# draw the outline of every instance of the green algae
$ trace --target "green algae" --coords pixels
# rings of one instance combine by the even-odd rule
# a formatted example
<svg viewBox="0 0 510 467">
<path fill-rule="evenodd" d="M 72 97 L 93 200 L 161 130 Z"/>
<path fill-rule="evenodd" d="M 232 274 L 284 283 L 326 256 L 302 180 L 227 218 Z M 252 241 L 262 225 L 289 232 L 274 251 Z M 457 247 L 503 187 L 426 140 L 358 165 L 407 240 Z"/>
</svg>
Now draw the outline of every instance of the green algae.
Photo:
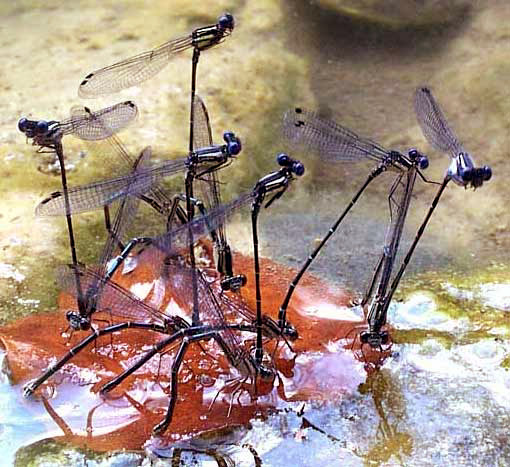
<svg viewBox="0 0 510 467">
<path fill-rule="evenodd" d="M 71 445 L 50 439 L 47 439 L 30 445 L 17 451 L 14 466 L 17 467 L 39 467 L 51 465 L 75 465 L 114 465 L 133 466 L 140 465 L 144 458 L 143 454 L 124 451 L 120 453 L 99 453 L 86 448 L 77 448 Z"/>
<path fill-rule="evenodd" d="M 443 345 L 448 346 L 448 342 L 464 343 L 471 342 L 486 338 L 494 338 L 494 330 L 510 332 L 510 317 L 507 312 L 487 305 L 480 296 L 473 292 L 475 288 L 481 284 L 492 283 L 507 283 L 510 276 L 510 268 L 505 264 L 496 263 L 485 268 L 463 272 L 447 270 L 424 273 L 406 278 L 397 292 L 396 299 L 406 299 L 416 292 L 429 294 L 436 305 L 438 312 L 442 313 L 455 320 L 466 319 L 470 322 L 470 328 L 459 335 L 431 330 L 415 330 L 407 331 L 399 330 L 395 332 L 395 341 L 400 342 L 408 342 L 417 343 L 432 337 L 437 338 Z M 452 287 L 461 293 L 457 296 L 450 291 Z M 462 292 L 469 294 L 463 297 Z"/>
</svg>

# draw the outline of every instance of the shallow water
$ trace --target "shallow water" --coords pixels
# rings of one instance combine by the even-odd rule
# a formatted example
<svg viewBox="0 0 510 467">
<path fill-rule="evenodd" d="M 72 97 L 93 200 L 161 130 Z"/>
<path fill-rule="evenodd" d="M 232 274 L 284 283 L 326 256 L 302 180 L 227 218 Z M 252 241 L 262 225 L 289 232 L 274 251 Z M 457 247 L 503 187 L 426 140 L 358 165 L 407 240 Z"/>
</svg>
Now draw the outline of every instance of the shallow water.
<svg viewBox="0 0 510 467">
<path fill-rule="evenodd" d="M 91 70 L 183 34 L 198 25 L 211 23 L 221 11 L 230 10 L 239 20 L 232 37 L 200 59 L 199 92 L 209 107 L 216 141 L 224 129 L 232 129 L 243 137 L 244 153 L 226 176 L 225 199 L 252 186 L 257 177 L 274 167 L 274 154 L 288 148 L 278 135 L 281 112 L 298 104 L 310 107 L 386 145 L 403 149 L 417 145 L 429 154 L 431 165 L 426 175 L 441 180 L 449 160 L 425 144 L 412 112 L 412 93 L 417 85 L 430 83 L 453 126 L 479 164 L 491 164 L 494 178 L 474 193 L 450 185 L 435 214 L 391 308 L 389 320 L 394 328 L 394 353 L 380 370 L 335 403 L 309 402 L 300 416 L 301 406 L 252 422 L 251 427 L 239 429 L 217 443 L 206 441 L 192 453 L 182 452 L 187 463 L 214 465 L 211 455 L 196 453 L 211 448 L 237 465 L 254 465 L 254 456 L 245 445 L 250 445 L 267 465 L 506 465 L 510 460 L 506 439 L 509 413 L 508 311 L 510 306 L 508 195 L 505 173 L 510 108 L 507 91 L 510 8 L 505 0 L 466 2 L 470 7 L 445 21 L 396 27 L 353 8 L 335 12 L 323 2 L 262 1 L 258 2 L 216 1 L 207 8 L 181 1 L 141 3 L 135 0 L 122 2 L 18 2 L 0 7 L 3 25 L 0 35 L 5 67 L 0 74 L 2 113 L 0 117 L 0 196 L 0 322 L 7 323 L 27 314 L 54 309 L 57 292 L 53 272 L 58 265 L 69 261 L 63 220 L 33 218 L 33 208 L 40 199 L 59 187 L 59 177 L 39 173 L 37 165 L 47 172 L 48 161 L 36 156 L 15 128 L 20 116 L 63 118 L 77 102 L 76 89 L 80 79 Z M 308 174 L 280 202 L 261 215 L 262 253 L 296 268 L 365 178 L 370 166 L 335 166 L 322 164 L 317 156 L 302 151 L 293 153 L 305 162 Z M 40 403 L 22 400 L 19 386 L 11 386 L 3 375 L 0 388 L 0 451 L 7 466 L 18 456 L 18 465 L 54 464 L 135 465 L 146 453 L 103 455 L 42 441 L 59 433 Z M 143 111 L 135 127 L 120 136 L 134 152 L 151 143 L 157 159 L 186 149 L 189 57 L 182 56 L 145 87 L 106 100 L 84 102 L 94 108 L 132 97 Z M 382 244 L 388 216 L 386 194 L 392 178 L 387 177 L 371 189 L 314 266 L 313 272 L 359 294 L 365 287 Z M 84 183 L 114 170 L 100 152 L 69 140 L 70 184 Z M 101 215 L 87 214 L 75 219 L 81 260 L 93 263 L 104 240 Z M 432 198 L 435 188 L 418 184 L 401 248 L 408 246 Z M 250 252 L 249 227 L 243 217 L 230 228 L 235 247 Z M 142 210 L 140 217 L 150 229 L 160 222 Z M 321 430 L 302 426 L 305 419 Z M 171 452 L 159 451 L 158 456 L 172 456 Z"/>
<path fill-rule="evenodd" d="M 440 311 L 440 300 L 431 292 L 414 294 L 407 300 L 394 306 L 389 317 L 395 326 L 395 338 L 399 343 L 393 345 L 393 354 L 379 371 L 367 377 L 360 367 L 359 377 L 338 402 L 316 402 L 288 404 L 284 410 L 271 416 L 266 420 L 253 420 L 249 429 L 240 428 L 216 441 L 197 440 L 178 447 L 195 451 L 183 455 L 183 459 L 211 465 L 212 457 L 199 451 L 214 448 L 215 455 L 231 459 L 237 465 L 253 465 L 255 459 L 247 446 L 251 446 L 265 465 L 311 465 L 319 460 L 327 465 L 451 465 L 505 465 L 510 455 L 506 441 L 510 404 L 507 396 L 510 380 L 507 364 L 510 349 L 507 338 L 509 331 L 504 318 L 498 328 L 493 328 L 482 337 L 469 337 L 478 327 L 464 317 L 454 318 Z M 21 397 L 19 385 L 13 387 L 2 377 L 2 451 L 5 459 L 33 459 L 42 456 L 37 462 L 47 459 L 65 463 L 65 457 L 95 460 L 100 455 L 64 446 L 48 448 L 48 443 L 38 443 L 31 448 L 25 446 L 60 433 L 40 402 L 26 400 Z M 83 400 L 74 389 L 73 399 L 56 408 L 70 425 L 74 424 L 73 416 L 80 417 L 87 413 L 86 407 L 95 404 L 87 390 L 83 394 Z M 118 453 L 101 461 L 99 465 L 130 465 L 125 454 Z M 477 291 L 478 300 L 484 305 L 494 307 L 494 293 Z M 330 369 L 357 365 L 348 351 L 342 364 L 337 357 Z M 161 457 L 172 457 L 176 448 L 158 448 L 152 445 L 149 450 Z M 501 299 L 510 292 L 510 283 L 498 284 Z M 474 300 L 463 298 L 465 307 L 478 306 Z M 137 460 L 147 455 L 141 452 L 130 454 Z"/>
</svg>

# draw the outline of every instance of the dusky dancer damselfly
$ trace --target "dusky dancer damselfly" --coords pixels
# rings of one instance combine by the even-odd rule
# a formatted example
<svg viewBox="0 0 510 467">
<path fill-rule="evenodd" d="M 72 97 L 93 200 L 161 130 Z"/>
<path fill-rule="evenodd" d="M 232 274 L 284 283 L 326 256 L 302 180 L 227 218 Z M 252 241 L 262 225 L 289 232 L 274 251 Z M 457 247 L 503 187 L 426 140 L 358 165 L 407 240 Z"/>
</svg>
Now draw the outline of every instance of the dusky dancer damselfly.
<svg viewBox="0 0 510 467">
<path fill-rule="evenodd" d="M 294 291 L 302 277 L 327 242 L 336 231 L 346 216 L 372 181 L 381 174 L 389 170 L 393 170 L 400 174 L 417 169 L 427 169 L 429 160 L 415 149 L 410 149 L 406 155 L 394 150 L 388 150 L 376 142 L 359 136 L 354 132 L 339 124 L 324 118 L 313 112 L 300 108 L 296 108 L 285 112 L 283 119 L 283 133 L 290 142 L 304 146 L 318 152 L 322 158 L 329 162 L 346 162 L 355 163 L 365 160 L 372 160 L 379 163 L 370 173 L 364 183 L 315 249 L 308 257 L 291 283 L 279 310 L 279 324 L 281 329 L 285 329 L 287 309 Z M 421 172 L 417 170 L 418 174 L 425 180 Z"/>
<path fill-rule="evenodd" d="M 379 304 L 373 315 L 373 324 L 370 331 L 372 335 L 380 334 L 380 326 L 385 323 L 388 308 L 407 266 L 446 187 L 450 181 L 465 188 L 471 187 L 475 190 L 492 177 L 492 169 L 488 166 L 476 167 L 470 155 L 465 149 L 449 125 L 439 105 L 436 101 L 428 87 L 419 87 L 415 94 L 415 109 L 418 121 L 426 138 L 433 147 L 448 154 L 451 161 L 444 178 L 418 231 L 397 273 L 385 298 Z M 377 345 L 377 340 L 373 343 Z"/>
</svg>

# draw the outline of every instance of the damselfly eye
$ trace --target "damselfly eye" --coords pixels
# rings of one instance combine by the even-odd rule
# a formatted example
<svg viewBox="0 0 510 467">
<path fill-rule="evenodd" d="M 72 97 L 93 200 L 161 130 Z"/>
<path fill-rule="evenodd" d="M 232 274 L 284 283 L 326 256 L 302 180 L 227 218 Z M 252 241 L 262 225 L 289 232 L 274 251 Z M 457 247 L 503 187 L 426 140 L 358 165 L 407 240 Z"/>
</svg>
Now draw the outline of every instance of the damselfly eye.
<svg viewBox="0 0 510 467">
<path fill-rule="evenodd" d="M 38 121 L 36 125 L 37 133 L 42 134 L 46 133 L 47 132 L 49 127 L 47 122 L 43 120 L 39 121 Z"/>
<path fill-rule="evenodd" d="M 226 143 L 228 143 L 234 139 L 235 138 L 235 134 L 233 132 L 227 131 L 223 133 L 223 138 Z"/>
<path fill-rule="evenodd" d="M 416 160 L 419 155 L 418 150 L 413 148 L 409 150 L 408 154 L 411 160 Z"/>
<path fill-rule="evenodd" d="M 223 137 L 224 140 L 227 144 L 227 149 L 229 153 L 230 154 L 235 155 L 239 153 L 241 151 L 242 147 L 240 139 L 236 137 L 234 133 L 232 132 L 224 132 Z"/>
<path fill-rule="evenodd" d="M 293 163 L 292 168 L 293 172 L 298 176 L 302 176 L 304 174 L 305 170 L 305 168 L 302 162 L 298 161 L 297 161 Z"/>
<path fill-rule="evenodd" d="M 282 153 L 277 156 L 277 162 L 280 166 L 284 167 L 289 165 L 291 160 L 289 156 L 287 154 L 283 153 Z"/>
<path fill-rule="evenodd" d="M 21 118 L 18 123 L 18 128 L 21 132 L 25 132 L 27 128 L 27 124 L 28 122 L 27 118 Z"/>
<path fill-rule="evenodd" d="M 222 30 L 228 29 L 233 30 L 235 25 L 234 18 L 231 14 L 227 13 L 223 14 L 218 20 L 218 24 Z"/>
<path fill-rule="evenodd" d="M 241 150 L 241 146 L 240 141 L 236 140 L 235 140 L 228 143 L 228 150 L 229 154 L 235 155 L 239 154 Z"/>
<path fill-rule="evenodd" d="M 429 164 L 428 158 L 425 156 L 421 156 L 420 158 L 419 156 L 419 160 L 418 164 L 420 169 L 424 170 L 428 168 Z"/>
<path fill-rule="evenodd" d="M 482 177 L 484 181 L 487 181 L 491 179 L 492 175 L 492 171 L 490 167 L 488 166 L 483 166 L 481 169 L 482 173 Z"/>
</svg>

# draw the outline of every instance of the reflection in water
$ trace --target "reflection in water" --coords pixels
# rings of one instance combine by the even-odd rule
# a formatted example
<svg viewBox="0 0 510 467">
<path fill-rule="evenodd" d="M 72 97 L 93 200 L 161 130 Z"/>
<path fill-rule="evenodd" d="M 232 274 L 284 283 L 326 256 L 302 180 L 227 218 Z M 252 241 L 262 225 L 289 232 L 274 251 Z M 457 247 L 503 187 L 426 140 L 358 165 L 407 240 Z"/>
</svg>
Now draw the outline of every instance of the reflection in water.
<svg viewBox="0 0 510 467">
<path fill-rule="evenodd" d="M 360 386 L 360 393 L 365 394 L 370 394 L 379 418 L 379 422 L 376 435 L 376 440 L 367 453 L 363 456 L 368 464 L 389 462 L 391 458 L 395 457 L 401 465 L 406 465 L 406 458 L 411 455 L 413 447 L 413 440 L 410 433 L 399 431 L 399 426 L 406 421 L 406 408 L 404 396 L 400 388 L 388 370 L 381 370 L 370 374 L 365 383 Z"/>
<path fill-rule="evenodd" d="M 255 418 L 267 418 L 272 412 L 292 408 L 295 403 L 311 400 L 324 401 L 340 400 L 347 394 L 352 394 L 365 379 L 363 363 L 379 366 L 386 355 L 368 348 L 360 353 L 364 362 L 357 361 L 352 352 L 359 343 L 360 318 L 355 315 L 355 322 L 342 319 L 349 297 L 342 292 L 327 289 L 324 283 L 314 278 L 306 278 L 293 306 L 289 307 L 289 319 L 299 330 L 300 338 L 288 346 L 276 339 L 269 342 L 266 348 L 278 375 L 273 382 L 258 381 L 256 387 L 243 385 L 215 342 L 205 342 L 200 346 L 191 346 L 178 375 L 179 397 L 170 429 L 160 437 L 151 437 L 151 430 L 165 413 L 168 402 L 175 349 L 165 351 L 162 357 L 155 356 L 110 393 L 102 395 L 98 392 L 104 383 L 147 353 L 162 336 L 138 329 L 126 330 L 97 340 L 77 354 L 34 394 L 42 400 L 28 400 L 29 404 L 39 410 L 42 406 L 53 423 L 51 432 L 55 439 L 97 450 L 138 449 L 145 445 L 159 454 L 179 448 L 183 452 L 191 449 L 210 454 L 212 436 L 226 443 L 224 427 L 245 426 Z M 78 334 L 65 343 L 61 333 L 67 326 L 65 313 L 60 311 L 22 320 L 0 329 L 0 339 L 7 350 L 13 383 L 22 383 L 37 374 L 82 339 Z M 137 268 L 114 279 L 128 290 L 143 290 L 141 284 L 158 283 L 158 294 L 145 287 L 146 300 L 157 300 L 163 310 L 176 297 L 174 276 L 161 279 L 150 248 L 140 254 Z M 292 271 L 266 259 L 262 261 L 261 268 L 265 277 L 278 277 L 280 282 L 270 282 L 270 291 L 263 289 L 269 309 L 276 313 Z M 63 293 L 60 299 L 62 310 L 75 309 L 76 299 Z M 248 286 L 243 292 L 248 305 L 253 308 L 254 290 Z M 247 271 L 251 258 L 237 255 L 236 262 Z M 208 442 L 204 449 L 192 441 L 206 435 Z M 31 332 L 36 325 L 45 329 L 45 336 Z M 253 336 L 240 343 L 248 348 L 253 345 Z M 310 312 L 312 303 L 322 311 L 315 315 Z M 249 285 L 254 282 L 248 273 Z"/>
</svg>

